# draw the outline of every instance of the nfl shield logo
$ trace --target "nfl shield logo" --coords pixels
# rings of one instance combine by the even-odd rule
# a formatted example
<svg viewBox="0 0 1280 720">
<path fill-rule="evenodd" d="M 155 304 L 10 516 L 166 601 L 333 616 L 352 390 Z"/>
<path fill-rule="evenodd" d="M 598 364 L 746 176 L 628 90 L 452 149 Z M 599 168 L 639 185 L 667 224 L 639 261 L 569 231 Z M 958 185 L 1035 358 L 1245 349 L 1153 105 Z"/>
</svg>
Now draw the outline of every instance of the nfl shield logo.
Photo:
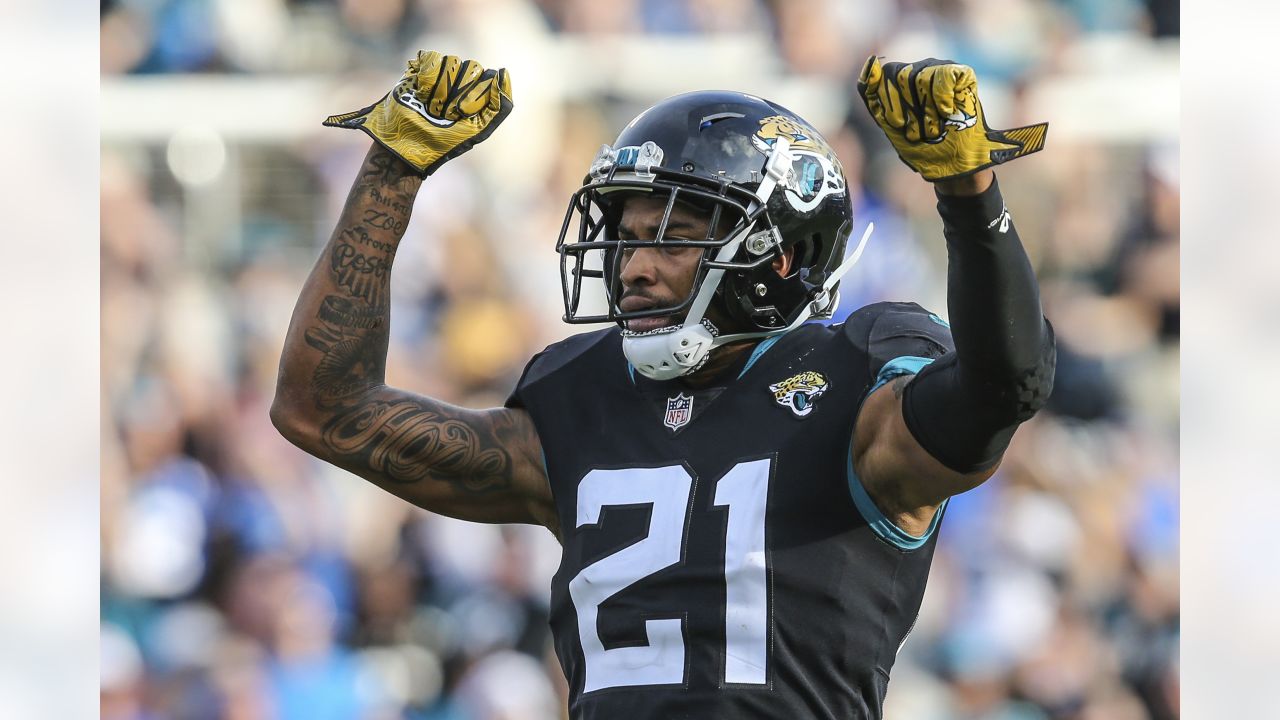
<svg viewBox="0 0 1280 720">
<path fill-rule="evenodd" d="M 674 431 L 686 424 L 690 421 L 693 398 L 680 393 L 676 397 L 668 398 L 664 424 Z"/>
</svg>

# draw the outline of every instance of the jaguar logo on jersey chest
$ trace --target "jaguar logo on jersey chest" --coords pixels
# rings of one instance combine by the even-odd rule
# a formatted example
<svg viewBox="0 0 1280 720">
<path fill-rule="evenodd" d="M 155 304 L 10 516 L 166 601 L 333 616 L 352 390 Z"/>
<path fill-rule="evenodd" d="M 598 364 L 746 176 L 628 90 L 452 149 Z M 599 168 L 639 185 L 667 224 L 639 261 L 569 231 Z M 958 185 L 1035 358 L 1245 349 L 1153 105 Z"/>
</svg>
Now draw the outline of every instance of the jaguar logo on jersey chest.
<svg viewBox="0 0 1280 720">
<path fill-rule="evenodd" d="M 688 423 L 691 418 L 694 398 L 681 393 L 676 396 L 667 400 L 666 412 L 664 418 L 664 424 L 669 428 L 674 431 Z"/>
<path fill-rule="evenodd" d="M 827 391 L 829 384 L 824 375 L 815 371 L 804 371 L 777 383 L 769 385 L 769 389 L 773 392 L 775 400 L 778 404 L 789 409 L 798 417 L 807 416 L 812 410 L 817 399 Z"/>
</svg>

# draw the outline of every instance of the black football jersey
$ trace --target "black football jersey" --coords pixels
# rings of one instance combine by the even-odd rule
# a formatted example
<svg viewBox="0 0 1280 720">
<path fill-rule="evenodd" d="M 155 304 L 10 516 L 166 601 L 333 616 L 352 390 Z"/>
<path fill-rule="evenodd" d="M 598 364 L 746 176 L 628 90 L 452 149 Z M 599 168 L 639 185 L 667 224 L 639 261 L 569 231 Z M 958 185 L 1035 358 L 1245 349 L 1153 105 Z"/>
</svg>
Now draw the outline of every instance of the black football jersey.
<svg viewBox="0 0 1280 720">
<path fill-rule="evenodd" d="M 507 405 L 528 409 L 538 430 L 562 532 L 563 556 L 552 586 L 550 618 L 557 653 L 570 687 L 569 715 L 576 720 L 750 718 L 880 718 L 890 670 L 919 610 L 944 505 L 922 538 L 898 529 L 876 508 L 852 470 L 850 451 L 857 411 L 868 394 L 892 376 L 915 371 L 952 348 L 947 324 L 913 303 L 882 303 L 861 309 L 840 325 L 810 324 L 763 343 L 713 387 L 692 389 L 678 382 L 653 382 L 633 371 L 625 359 L 617 328 L 578 335 L 551 346 L 531 360 Z"/>
</svg>

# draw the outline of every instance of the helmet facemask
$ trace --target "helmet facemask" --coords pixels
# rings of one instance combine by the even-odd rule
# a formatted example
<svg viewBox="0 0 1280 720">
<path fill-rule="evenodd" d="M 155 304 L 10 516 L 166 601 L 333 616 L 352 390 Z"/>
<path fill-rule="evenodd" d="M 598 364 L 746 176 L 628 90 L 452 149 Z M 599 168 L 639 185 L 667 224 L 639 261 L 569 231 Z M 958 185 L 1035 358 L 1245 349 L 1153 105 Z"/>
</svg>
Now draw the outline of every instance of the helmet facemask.
<svg viewBox="0 0 1280 720">
<path fill-rule="evenodd" d="M 581 188 L 572 196 L 558 242 L 566 323 L 617 322 L 623 329 L 623 351 L 636 370 L 651 378 L 665 381 L 700 369 L 714 346 L 786 332 L 812 317 L 829 316 L 836 306 L 835 283 L 850 263 L 830 272 L 841 257 L 848 230 L 847 195 L 836 214 L 823 209 L 832 205 L 818 197 L 806 209 L 794 195 L 811 149 L 793 153 L 786 133 L 764 143 L 741 128 L 757 125 L 754 116 L 733 112 L 704 117 L 694 126 L 705 145 L 682 144 L 663 128 L 654 131 L 659 140 L 687 154 L 663 164 L 663 148 L 651 140 L 643 140 L 645 121 L 662 122 L 664 117 L 651 111 L 629 124 L 620 138 L 640 135 L 635 145 L 602 148 Z M 642 248 L 660 249 L 675 247 L 698 248 L 697 267 L 687 296 L 662 305 L 622 309 L 624 290 L 621 280 L 624 253 Z M 625 198 L 644 192 L 666 205 L 653 237 L 622 240 L 617 231 Z M 706 234 L 696 238 L 683 231 L 677 238 L 667 231 L 675 207 L 693 205 L 708 222 Z M 638 334 L 627 329 L 630 320 L 668 316 L 675 323 Z M 749 107 L 763 100 L 733 95 L 761 117 L 760 128 L 777 119 L 775 106 Z M 804 261 L 783 278 L 773 267 L 788 251 Z M 718 328 L 705 319 L 710 308 L 725 327 Z M 821 243 L 822 262 L 815 261 L 815 243 Z M 731 167 L 729 174 L 716 167 Z"/>
<path fill-rule="evenodd" d="M 599 183 L 586 185 L 573 195 L 557 248 L 561 256 L 561 272 L 567 323 L 616 322 L 625 329 L 628 320 L 665 316 L 684 317 L 696 301 L 710 270 L 744 271 L 766 266 L 782 253 L 777 248 L 748 262 L 737 262 L 732 259 L 737 252 L 724 250 L 746 229 L 760 222 L 762 213 L 749 207 L 753 195 L 728 183 L 715 188 L 664 177 L 674 173 L 658 170 L 650 180 L 637 180 L 634 175 L 601 179 Z M 692 248 L 700 251 L 694 280 L 688 293 L 674 302 L 640 310 L 626 311 L 620 306 L 625 289 L 622 283 L 624 260 L 630 251 L 645 249 L 669 249 Z M 651 197 L 665 207 L 653 237 L 622 238 L 619 227 L 625 202 L 639 196 Z M 693 209 L 706 224 L 706 231 L 695 236 L 686 228 L 670 232 L 676 208 Z M 565 239 L 577 219 L 577 241 Z M 596 287 L 584 286 L 584 280 L 594 280 Z"/>
</svg>

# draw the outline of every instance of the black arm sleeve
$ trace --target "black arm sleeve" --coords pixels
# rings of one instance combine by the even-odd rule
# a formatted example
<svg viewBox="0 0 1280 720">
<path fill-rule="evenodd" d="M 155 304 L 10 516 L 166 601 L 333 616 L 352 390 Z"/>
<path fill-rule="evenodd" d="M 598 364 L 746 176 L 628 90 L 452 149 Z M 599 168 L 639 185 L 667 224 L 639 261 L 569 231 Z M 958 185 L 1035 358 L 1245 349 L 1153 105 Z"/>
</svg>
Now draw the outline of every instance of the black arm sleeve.
<svg viewBox="0 0 1280 720">
<path fill-rule="evenodd" d="M 1056 355 L 1052 329 L 1042 314 L 1036 278 L 1004 203 L 997 182 L 978 196 L 938 196 L 938 210 L 942 217 L 948 252 L 948 309 L 955 349 L 923 369 L 904 389 L 903 412 L 907 428 L 924 449 L 949 468 L 964 473 L 987 469 L 999 461 L 1017 427 L 1043 406 L 1052 388 Z"/>
</svg>

